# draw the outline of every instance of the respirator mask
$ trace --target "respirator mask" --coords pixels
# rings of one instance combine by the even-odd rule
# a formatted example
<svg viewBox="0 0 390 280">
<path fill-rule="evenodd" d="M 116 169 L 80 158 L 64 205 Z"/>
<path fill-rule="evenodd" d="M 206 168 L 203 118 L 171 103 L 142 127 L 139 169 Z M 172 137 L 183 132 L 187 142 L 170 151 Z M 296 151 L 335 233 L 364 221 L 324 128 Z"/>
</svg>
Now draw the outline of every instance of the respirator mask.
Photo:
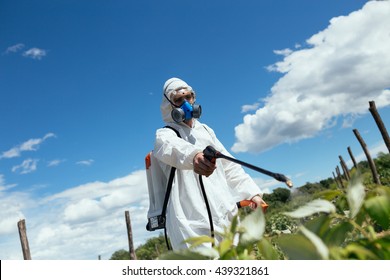
<svg viewBox="0 0 390 280">
<path fill-rule="evenodd" d="M 165 98 L 169 101 L 172 106 L 174 107 L 171 113 L 171 115 L 173 119 L 176 123 L 178 123 L 195 118 L 200 118 L 201 114 L 201 106 L 196 104 L 192 104 L 186 100 L 179 106 L 175 104 L 164 94 Z M 182 94 L 181 90 L 177 92 Z"/>
</svg>

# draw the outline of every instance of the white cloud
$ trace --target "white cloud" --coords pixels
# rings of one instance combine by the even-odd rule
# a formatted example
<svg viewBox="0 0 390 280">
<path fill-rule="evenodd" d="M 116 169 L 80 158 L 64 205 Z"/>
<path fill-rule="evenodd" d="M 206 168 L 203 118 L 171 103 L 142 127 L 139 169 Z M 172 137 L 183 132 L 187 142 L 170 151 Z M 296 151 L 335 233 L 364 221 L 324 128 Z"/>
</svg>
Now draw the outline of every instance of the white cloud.
<svg viewBox="0 0 390 280">
<path fill-rule="evenodd" d="M 56 160 L 52 160 L 48 162 L 47 166 L 49 167 L 53 167 L 57 166 L 66 160 L 54 159 Z"/>
<path fill-rule="evenodd" d="M 360 115 L 352 113 L 350 114 L 345 116 L 343 120 L 342 126 L 343 128 L 347 128 L 352 127 L 354 123 L 360 116 Z"/>
<path fill-rule="evenodd" d="M 56 136 L 52 133 L 47 133 L 43 138 L 39 139 L 31 139 L 25 142 L 20 146 L 20 150 L 23 151 L 36 151 L 38 147 L 41 143 L 47 139 Z"/>
<path fill-rule="evenodd" d="M 10 184 L 6 185 L 5 181 L 4 176 L 3 174 L 0 174 L 0 192 L 3 191 L 9 190 L 10 189 L 18 185 L 15 184 Z"/>
<path fill-rule="evenodd" d="M 264 179 L 260 177 L 256 177 L 258 178 L 253 178 L 256 184 L 260 187 L 262 192 L 267 194 L 272 193 L 273 189 L 284 186 L 284 184 L 273 179 Z"/>
<path fill-rule="evenodd" d="M 381 153 L 387 154 L 389 152 L 387 147 L 384 142 L 380 141 L 382 142 L 380 142 L 376 144 L 371 148 L 370 149 L 370 153 L 373 158 L 375 158 Z M 359 156 L 358 159 L 360 160 Z"/>
<path fill-rule="evenodd" d="M 137 246 L 145 242 L 147 238 L 158 236 L 159 232 L 149 233 L 145 228 L 147 220 L 148 194 L 145 170 L 139 170 L 128 175 L 108 182 L 92 182 L 74 187 L 45 198 L 34 198 L 28 193 L 8 193 L 4 196 L 0 191 L 0 259 L 22 259 L 16 223 L 22 218 L 26 219 L 27 232 L 32 256 L 33 259 L 72 259 L 76 260 L 89 259 L 96 259 L 100 254 L 104 260 L 110 258 L 111 254 L 120 249 L 128 249 L 127 231 L 124 211 L 129 210 L 133 231 L 134 245 Z"/>
<path fill-rule="evenodd" d="M 103 208 L 111 208 L 118 207 L 135 202 L 141 198 L 148 197 L 147 192 L 145 194 L 143 187 L 137 187 L 146 184 L 145 170 L 140 170 L 124 177 L 115 179 L 106 183 L 97 181 L 88 183 L 66 190 L 62 192 L 46 198 L 45 201 L 64 200 L 70 201 L 73 205 L 75 201 L 80 201 L 87 198 L 99 201 Z M 130 187 L 132 191 L 128 191 Z"/>
<path fill-rule="evenodd" d="M 35 48 L 31 48 L 23 53 L 23 56 L 38 60 L 40 60 L 47 55 L 47 51 L 43 49 Z"/>
<path fill-rule="evenodd" d="M 16 44 L 12 46 L 8 47 L 4 53 L 7 54 L 12 53 L 16 53 L 18 52 L 25 47 L 25 45 L 21 43 L 17 43 L 19 44 Z"/>
<path fill-rule="evenodd" d="M 20 156 L 20 152 L 21 152 L 20 148 L 16 147 L 15 147 L 11 149 L 2 153 L 2 156 L 1 154 L 0 159 L 3 158 L 9 158 L 18 157 Z"/>
<path fill-rule="evenodd" d="M 36 171 L 37 167 L 38 159 L 32 159 L 30 158 L 25 160 L 19 165 L 13 166 L 12 168 L 12 172 L 17 172 L 21 174 L 27 174 Z"/>
<path fill-rule="evenodd" d="M 24 206 L 29 207 L 33 207 L 33 203 L 27 194 L 16 192 L 8 192 L 4 192 L 0 191 L 0 236 L 5 235 L 13 234 L 18 235 L 17 228 L 17 222 L 21 219 L 26 218 L 23 212 Z M 0 248 L 2 242 L 0 238 Z"/>
<path fill-rule="evenodd" d="M 278 55 L 286 56 L 290 55 L 293 51 L 292 50 L 287 48 L 288 49 L 278 50 L 274 50 L 274 53 Z"/>
<path fill-rule="evenodd" d="M 6 189 L 5 185 L 5 181 L 4 176 L 3 174 L 0 174 L 0 193 L 1 191 Z"/>
<path fill-rule="evenodd" d="M 43 143 L 46 139 L 51 138 L 57 136 L 53 133 L 48 133 L 42 138 L 30 139 L 19 145 L 14 147 L 9 150 L 4 152 L 0 155 L 0 159 L 5 158 L 10 158 L 19 157 L 23 151 L 37 151 L 39 147 L 39 145 Z"/>
<path fill-rule="evenodd" d="M 368 101 L 374 100 L 378 108 L 390 105 L 390 1 L 370 1 L 360 10 L 347 15 L 331 19 L 330 24 L 326 29 L 312 36 L 306 42 L 312 47 L 289 52 L 281 52 L 286 57 L 268 68 L 284 74 L 272 88 L 271 93 L 264 101 L 265 105 L 254 113 L 244 116 L 243 123 L 235 127 L 236 142 L 231 149 L 235 152 L 261 152 L 283 143 L 290 143 L 315 136 L 321 131 L 336 125 L 338 118 L 344 119 L 344 126 L 350 126 L 353 120 L 360 115 L 368 112 Z"/>
<path fill-rule="evenodd" d="M 40 60 L 47 55 L 47 50 L 34 47 L 35 48 L 30 48 L 22 53 L 23 56 L 26 57 L 38 60 Z M 26 47 L 25 46 L 25 45 L 21 43 L 18 43 L 7 48 L 3 53 L 4 54 L 18 53 L 19 52 Z"/>
<path fill-rule="evenodd" d="M 250 111 L 254 111 L 258 109 L 260 104 L 261 103 L 255 103 L 251 105 L 243 105 L 241 109 L 242 114 L 243 113 L 246 113 Z"/>
<path fill-rule="evenodd" d="M 93 159 L 87 159 L 89 160 L 84 160 L 76 162 L 77 165 L 81 165 L 88 166 L 92 165 L 94 161 Z"/>
<path fill-rule="evenodd" d="M 98 201 L 91 199 L 83 199 L 79 201 L 66 207 L 64 211 L 64 221 L 69 222 L 82 222 L 97 219 L 102 216 L 106 213 L 104 209 L 100 206 Z"/>
</svg>

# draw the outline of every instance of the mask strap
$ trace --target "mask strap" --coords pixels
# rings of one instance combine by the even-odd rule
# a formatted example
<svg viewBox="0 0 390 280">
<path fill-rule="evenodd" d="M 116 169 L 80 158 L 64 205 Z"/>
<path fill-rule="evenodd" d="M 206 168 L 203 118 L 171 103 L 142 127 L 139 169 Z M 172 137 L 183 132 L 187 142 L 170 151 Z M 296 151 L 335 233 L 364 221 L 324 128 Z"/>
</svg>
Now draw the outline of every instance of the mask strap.
<svg viewBox="0 0 390 280">
<path fill-rule="evenodd" d="M 181 107 L 176 105 L 166 96 L 165 92 L 164 94 L 165 98 L 168 100 L 171 105 L 177 108 L 179 108 Z"/>
</svg>

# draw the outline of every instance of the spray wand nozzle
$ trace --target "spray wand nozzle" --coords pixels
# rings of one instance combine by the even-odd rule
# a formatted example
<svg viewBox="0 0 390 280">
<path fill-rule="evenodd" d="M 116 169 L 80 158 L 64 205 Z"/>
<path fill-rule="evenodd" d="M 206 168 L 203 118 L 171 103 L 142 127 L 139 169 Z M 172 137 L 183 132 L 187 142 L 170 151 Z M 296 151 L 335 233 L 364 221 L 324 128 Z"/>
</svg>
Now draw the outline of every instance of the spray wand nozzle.
<svg viewBox="0 0 390 280">
<path fill-rule="evenodd" d="M 293 188 L 293 184 L 291 180 L 284 175 L 279 173 L 275 173 L 259 167 L 253 165 L 239 160 L 225 155 L 218 151 L 213 147 L 211 146 L 207 146 L 203 151 L 204 156 L 210 161 L 214 161 L 217 158 L 223 158 L 236 163 L 244 166 L 264 174 L 272 177 L 277 180 L 281 182 L 284 182 L 289 188 Z"/>
</svg>

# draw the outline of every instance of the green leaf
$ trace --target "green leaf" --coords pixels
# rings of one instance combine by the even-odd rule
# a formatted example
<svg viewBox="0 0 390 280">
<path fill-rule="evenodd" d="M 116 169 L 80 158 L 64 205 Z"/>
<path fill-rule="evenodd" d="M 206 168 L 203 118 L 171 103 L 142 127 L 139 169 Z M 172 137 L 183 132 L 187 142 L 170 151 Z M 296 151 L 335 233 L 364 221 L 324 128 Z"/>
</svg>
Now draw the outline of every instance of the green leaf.
<svg viewBox="0 0 390 280">
<path fill-rule="evenodd" d="M 381 195 L 387 197 L 389 200 L 390 198 L 390 188 L 387 186 L 381 186 L 376 189 L 376 190 L 380 196 Z"/>
<path fill-rule="evenodd" d="M 328 190 L 322 191 L 318 193 L 313 195 L 314 197 L 321 198 L 326 200 L 331 201 L 337 197 L 343 194 L 343 192 L 342 191 L 337 189 L 338 190 Z"/>
<path fill-rule="evenodd" d="M 345 241 L 347 237 L 349 232 L 350 232 L 355 228 L 348 222 L 341 222 L 341 223 L 333 227 L 328 233 L 324 241 L 328 246 L 333 246 L 338 247 L 342 245 Z"/>
<path fill-rule="evenodd" d="M 365 195 L 365 191 L 364 187 L 362 183 L 358 178 L 357 180 L 353 180 L 348 186 L 347 191 L 347 199 L 350 210 L 350 218 L 354 218 L 358 213 L 364 201 Z"/>
<path fill-rule="evenodd" d="M 236 250 L 229 250 L 219 257 L 219 260 L 234 260 L 238 258 L 237 256 L 237 252 L 234 251 Z"/>
<path fill-rule="evenodd" d="M 249 255 L 248 250 L 244 250 L 243 252 L 239 253 L 238 258 L 240 260 L 252 260 L 254 259 L 252 255 Z"/>
<path fill-rule="evenodd" d="M 225 240 L 222 240 L 218 246 L 219 250 L 219 252 L 221 256 L 225 254 L 231 249 L 233 244 L 232 240 L 228 239 L 223 239 Z"/>
<path fill-rule="evenodd" d="M 305 227 L 323 239 L 329 231 L 330 228 L 331 218 L 330 218 L 326 215 L 320 215 L 320 216 L 313 219 L 309 221 L 305 224 Z"/>
<path fill-rule="evenodd" d="M 203 235 L 205 236 L 202 236 L 192 237 L 185 240 L 187 243 L 191 244 L 191 248 L 194 248 L 201 245 L 205 243 L 213 243 L 214 241 L 214 239 L 212 237 Z"/>
<path fill-rule="evenodd" d="M 355 243 L 351 243 L 353 244 L 349 244 L 344 250 L 347 255 L 347 258 L 350 259 L 358 259 L 362 260 L 377 259 L 377 256 L 372 252 L 368 249 Z"/>
<path fill-rule="evenodd" d="M 347 236 L 348 232 L 352 231 L 354 227 L 348 222 L 341 221 L 340 224 L 331 225 L 334 224 L 334 220 L 330 217 L 326 215 L 322 215 L 309 221 L 305 225 L 305 227 L 320 237 L 324 243 L 328 246 L 340 246 L 345 240 Z"/>
<path fill-rule="evenodd" d="M 317 199 L 308 203 L 294 211 L 290 212 L 285 212 L 284 214 L 289 216 L 293 218 L 302 218 L 307 217 L 319 212 L 332 213 L 334 213 L 336 210 L 335 206 L 330 202 L 326 200 L 321 199 Z"/>
<path fill-rule="evenodd" d="M 378 239 L 373 240 L 363 239 L 357 241 L 356 243 L 360 246 L 364 247 L 367 250 L 371 252 L 371 254 L 367 257 L 365 258 L 374 259 L 389 260 L 390 258 L 390 235 L 386 235 Z"/>
<path fill-rule="evenodd" d="M 265 238 L 262 238 L 257 244 L 258 249 L 264 260 L 278 260 L 279 258 L 278 252 L 275 249 L 269 241 Z"/>
<path fill-rule="evenodd" d="M 259 241 L 262 237 L 264 233 L 265 229 L 265 220 L 264 215 L 261 209 L 259 208 L 254 211 L 243 220 L 241 224 L 241 227 L 244 231 L 240 237 L 240 243 L 241 241 L 244 245 L 246 244 L 253 243 Z"/>
<path fill-rule="evenodd" d="M 274 240 L 282 250 L 285 255 L 291 260 L 317 260 L 322 258 L 318 253 L 313 243 L 309 241 L 306 237 L 300 234 L 296 234 L 292 235 L 282 235 Z"/>
<path fill-rule="evenodd" d="M 374 220 L 381 226 L 382 226 L 384 230 L 388 229 L 390 225 L 390 201 L 387 197 L 383 196 L 378 196 L 369 199 L 365 201 L 365 206 L 366 210 L 370 217 Z"/>
<path fill-rule="evenodd" d="M 328 259 L 329 257 L 329 252 L 327 247 L 321 239 L 321 238 L 303 226 L 301 226 L 300 229 L 303 234 L 313 243 L 317 251 L 322 258 L 323 259 Z"/>
<path fill-rule="evenodd" d="M 372 242 L 372 251 L 376 252 L 376 253 L 379 257 L 379 259 L 386 260 L 390 260 L 390 235 L 386 236 L 385 236 Z"/>
<path fill-rule="evenodd" d="M 237 215 L 233 217 L 230 228 L 230 232 L 234 235 L 236 232 L 238 224 L 238 215 Z"/>
</svg>

